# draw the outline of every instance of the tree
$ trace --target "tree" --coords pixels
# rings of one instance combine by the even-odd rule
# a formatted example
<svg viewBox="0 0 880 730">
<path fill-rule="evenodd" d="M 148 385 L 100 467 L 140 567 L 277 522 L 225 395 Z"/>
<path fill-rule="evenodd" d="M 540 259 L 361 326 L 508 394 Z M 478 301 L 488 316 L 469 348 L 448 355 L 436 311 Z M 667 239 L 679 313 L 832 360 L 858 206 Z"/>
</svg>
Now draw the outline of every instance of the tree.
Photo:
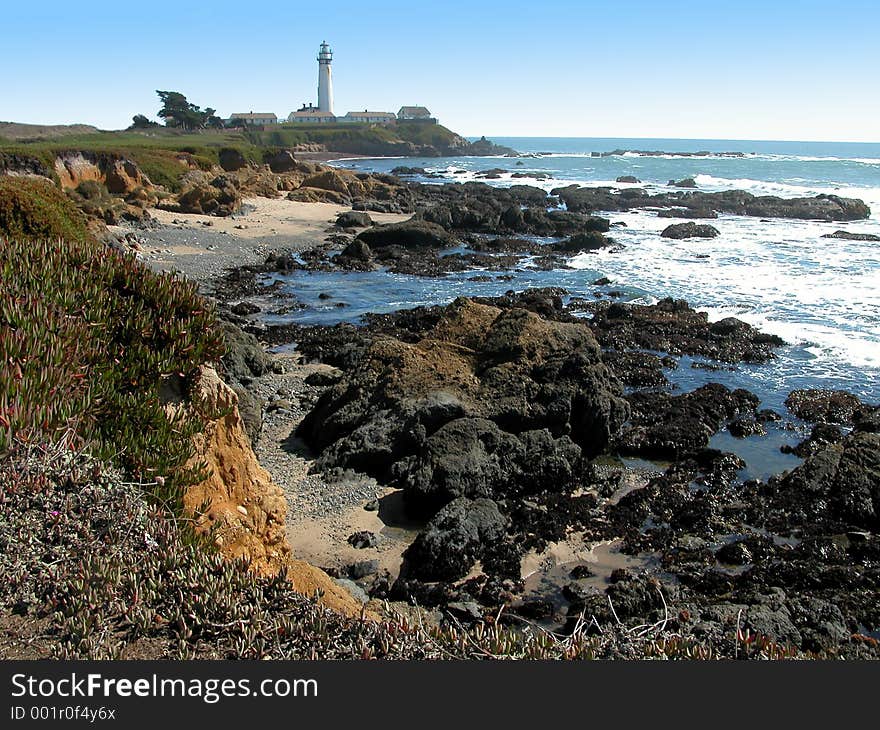
<svg viewBox="0 0 880 730">
<path fill-rule="evenodd" d="M 203 110 L 199 107 L 189 102 L 183 94 L 173 91 L 156 91 L 162 104 L 162 108 L 158 111 L 158 116 L 164 119 L 166 126 L 181 128 L 185 130 L 202 129 L 208 126 L 214 127 L 222 126 L 222 121 L 216 116 L 214 108 L 207 108 Z"/>
<path fill-rule="evenodd" d="M 133 122 L 128 129 L 130 130 L 137 129 L 145 129 L 157 127 L 160 125 L 144 116 L 146 115 L 138 114 L 132 118 Z"/>
</svg>

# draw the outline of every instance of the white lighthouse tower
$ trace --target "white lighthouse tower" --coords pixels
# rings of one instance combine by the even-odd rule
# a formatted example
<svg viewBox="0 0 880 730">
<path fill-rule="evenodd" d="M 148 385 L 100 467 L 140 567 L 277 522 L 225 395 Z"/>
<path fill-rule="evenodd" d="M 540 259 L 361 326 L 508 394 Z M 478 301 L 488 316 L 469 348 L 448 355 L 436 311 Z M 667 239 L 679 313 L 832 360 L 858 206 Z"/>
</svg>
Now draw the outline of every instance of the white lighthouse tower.
<svg viewBox="0 0 880 730">
<path fill-rule="evenodd" d="M 333 114 L 333 98 L 331 65 L 332 61 L 332 52 L 325 40 L 320 47 L 317 59 L 319 65 L 318 84 L 318 107 L 319 111 Z"/>
</svg>

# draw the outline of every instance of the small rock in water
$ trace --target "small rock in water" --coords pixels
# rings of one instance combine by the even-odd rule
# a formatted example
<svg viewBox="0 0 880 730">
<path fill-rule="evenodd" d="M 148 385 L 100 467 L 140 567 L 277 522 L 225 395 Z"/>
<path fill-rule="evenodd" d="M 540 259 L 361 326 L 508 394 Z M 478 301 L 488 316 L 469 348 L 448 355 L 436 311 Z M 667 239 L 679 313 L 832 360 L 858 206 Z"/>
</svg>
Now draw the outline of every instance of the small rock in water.
<svg viewBox="0 0 880 730">
<path fill-rule="evenodd" d="M 379 510 L 380 505 L 378 499 L 374 499 L 367 502 L 364 506 L 364 510 L 370 512 L 375 512 Z"/>
<path fill-rule="evenodd" d="M 716 553 L 716 557 L 720 562 L 732 565 L 744 565 L 752 562 L 752 555 L 749 548 L 744 541 L 739 541 L 722 546 Z"/>
<path fill-rule="evenodd" d="M 728 430 L 735 438 L 743 438 L 754 435 L 766 435 L 767 431 L 763 424 L 754 418 L 748 417 L 741 417 L 731 421 L 728 425 Z"/>
</svg>

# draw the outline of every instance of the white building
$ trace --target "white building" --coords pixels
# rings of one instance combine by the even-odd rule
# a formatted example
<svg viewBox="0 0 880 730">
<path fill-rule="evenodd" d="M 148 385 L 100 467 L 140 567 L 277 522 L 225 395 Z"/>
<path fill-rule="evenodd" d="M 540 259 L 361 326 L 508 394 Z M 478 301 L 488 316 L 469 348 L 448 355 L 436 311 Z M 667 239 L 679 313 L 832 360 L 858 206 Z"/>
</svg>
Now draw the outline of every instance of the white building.
<svg viewBox="0 0 880 730">
<path fill-rule="evenodd" d="M 231 123 L 239 120 L 250 126 L 263 126 L 271 124 L 278 124 L 278 117 L 273 113 L 256 113 L 252 112 L 246 113 L 233 113 L 228 121 Z"/>
<path fill-rule="evenodd" d="M 319 123 L 335 123 L 338 119 L 331 113 L 323 111 L 311 104 L 304 105 L 297 111 L 291 112 L 287 119 L 288 122 Z"/>
<path fill-rule="evenodd" d="M 405 120 L 434 121 L 428 109 L 422 106 L 402 106 L 398 112 L 397 117 L 400 120 Z"/>
<path fill-rule="evenodd" d="M 339 118 L 339 122 L 374 123 L 384 124 L 395 121 L 396 117 L 393 113 L 387 112 L 365 110 L 361 112 L 350 111 L 343 117 Z"/>
</svg>

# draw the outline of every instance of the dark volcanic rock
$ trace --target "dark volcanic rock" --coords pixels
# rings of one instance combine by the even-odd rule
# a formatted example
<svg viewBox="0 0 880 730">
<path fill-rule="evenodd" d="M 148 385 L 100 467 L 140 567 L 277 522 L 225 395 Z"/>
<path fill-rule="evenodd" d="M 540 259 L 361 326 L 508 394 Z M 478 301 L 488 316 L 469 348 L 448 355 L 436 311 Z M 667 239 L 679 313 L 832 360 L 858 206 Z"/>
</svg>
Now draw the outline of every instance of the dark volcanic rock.
<svg viewBox="0 0 880 730">
<path fill-rule="evenodd" d="M 404 554 L 402 574 L 409 578 L 425 580 L 455 580 L 465 576 L 476 561 L 482 558 L 486 545 L 503 540 L 508 520 L 500 513 L 495 502 L 489 499 L 476 499 L 458 498 L 448 504 L 435 515 Z"/>
<path fill-rule="evenodd" d="M 341 379 L 341 373 L 338 371 L 315 371 L 307 376 L 304 380 L 305 384 L 314 386 L 323 387 L 335 384 Z"/>
<path fill-rule="evenodd" d="M 686 223 L 673 224 L 664 229 L 660 237 L 676 239 L 699 238 L 713 238 L 719 236 L 719 231 L 713 226 L 706 224 L 698 224 L 691 222 Z"/>
<path fill-rule="evenodd" d="M 247 384 L 255 377 L 261 376 L 268 370 L 269 360 L 258 340 L 251 334 L 245 332 L 230 322 L 221 320 L 220 325 L 227 347 L 227 351 L 221 361 L 226 374 L 243 384 Z"/>
<path fill-rule="evenodd" d="M 245 430 L 252 444 L 256 443 L 262 428 L 263 418 L 263 404 L 257 396 L 243 386 L 234 382 L 230 385 L 238 397 L 238 407 L 240 415 L 245 426 Z"/>
<path fill-rule="evenodd" d="M 693 178 L 686 178 L 676 181 L 671 179 L 668 184 L 671 186 L 682 188 L 697 188 L 698 186 Z"/>
<path fill-rule="evenodd" d="M 373 253 L 368 245 L 362 240 L 356 239 L 346 246 L 341 253 L 335 257 L 334 262 L 337 265 L 350 270 L 369 271 L 375 268 Z"/>
<path fill-rule="evenodd" d="M 368 227 L 374 224 L 372 219 L 368 213 L 360 211 L 347 211 L 340 214 L 337 218 L 336 225 L 343 228 L 358 227 Z"/>
<path fill-rule="evenodd" d="M 775 512 L 777 521 L 789 527 L 800 524 L 819 525 L 837 522 L 840 527 L 852 527 L 874 531 L 880 530 L 880 434 L 855 431 L 839 443 L 830 445 L 811 456 L 800 466 L 781 477 L 772 479 L 769 484 L 772 508 Z"/>
<path fill-rule="evenodd" d="M 261 311 L 259 306 L 251 302 L 244 301 L 235 304 L 230 307 L 231 312 L 239 316 L 246 316 L 258 313 Z"/>
<path fill-rule="evenodd" d="M 716 383 L 710 383 L 689 393 L 674 396 L 663 392 L 637 392 L 628 396 L 632 411 L 630 421 L 617 440 L 617 446 L 621 453 L 636 454 L 649 457 L 674 458 L 697 452 L 708 447 L 710 436 L 718 431 L 729 420 L 742 414 L 753 415 L 760 401 L 758 397 L 742 389 L 731 391 L 724 386 Z"/>
<path fill-rule="evenodd" d="M 409 220 L 401 223 L 377 226 L 362 232 L 358 235 L 357 239 L 367 244 L 374 250 L 384 247 L 393 246 L 399 246 L 405 249 L 424 248 L 444 249 L 454 245 L 454 240 L 441 226 L 427 221 Z"/>
<path fill-rule="evenodd" d="M 664 363 L 659 356 L 649 353 L 634 351 L 623 352 L 611 350 L 603 353 L 603 360 L 624 384 L 633 387 L 661 387 L 669 384 L 662 371 L 664 366 L 669 366 L 669 362 Z"/>
<path fill-rule="evenodd" d="M 379 544 L 379 538 L 375 533 L 367 531 L 359 531 L 354 533 L 347 538 L 347 542 L 353 547 L 357 549 L 363 549 L 375 547 Z"/>
<path fill-rule="evenodd" d="M 429 327 L 416 320 L 402 333 L 398 316 L 385 329 L 405 337 L 375 336 L 340 383 L 328 389 L 302 423 L 298 432 L 320 453 L 319 467 L 339 466 L 360 469 L 406 490 L 412 505 L 421 501 L 434 507 L 461 493 L 488 497 L 492 490 L 518 492 L 525 490 L 561 490 L 574 476 L 579 452 L 599 453 L 629 415 L 620 385 L 601 360 L 600 350 L 588 328 L 581 323 L 548 321 L 519 305 L 504 309 L 461 298 L 447 307 L 421 311 Z M 461 472 L 454 479 L 451 469 Z"/>
<path fill-rule="evenodd" d="M 580 233 L 554 245 L 554 248 L 569 253 L 575 253 L 585 251 L 593 251 L 610 246 L 613 242 L 601 233 L 594 231 Z"/>
<path fill-rule="evenodd" d="M 764 425 L 757 418 L 750 416 L 744 416 L 731 421 L 728 425 L 728 430 L 735 438 L 743 438 L 754 435 L 766 435 L 767 431 Z"/>
<path fill-rule="evenodd" d="M 865 241 L 871 241 L 880 242 L 880 236 L 874 234 L 870 234 L 851 232 L 843 230 L 838 230 L 833 233 L 823 235 L 822 238 L 842 239 L 846 240 Z"/>
<path fill-rule="evenodd" d="M 621 183 L 625 183 L 636 184 L 641 183 L 641 180 L 633 176 L 626 175 L 624 176 L 620 176 L 616 178 L 616 182 Z"/>
<path fill-rule="evenodd" d="M 836 425 L 824 423 L 817 423 L 813 428 L 808 438 L 793 447 L 784 444 L 780 449 L 783 453 L 792 453 L 802 458 L 806 458 L 832 444 L 839 443 L 844 437 L 840 428 Z"/>
<path fill-rule="evenodd" d="M 391 175 L 406 175 L 410 176 L 417 175 L 426 175 L 427 171 L 422 167 L 398 166 L 391 170 Z"/>
<path fill-rule="evenodd" d="M 556 201 L 549 198 L 544 190 L 532 186 L 516 185 L 506 188 L 497 188 L 478 182 L 470 182 L 462 185 L 416 186 L 412 189 L 419 200 L 420 218 L 439 225 L 451 232 L 459 231 L 472 233 L 530 235 L 565 237 L 589 231 L 607 232 L 611 224 L 607 219 L 559 209 L 548 210 Z"/>
<path fill-rule="evenodd" d="M 772 349 L 785 343 L 780 338 L 763 334 L 746 323 L 734 318 L 728 318 L 709 324 L 706 313 L 693 310 L 685 301 L 668 298 L 651 305 L 636 305 L 595 303 L 594 319 L 589 323 L 602 347 L 622 351 L 630 349 L 646 349 L 677 355 L 685 354 L 700 355 L 727 362 L 763 362 L 773 357 Z"/>
<path fill-rule="evenodd" d="M 535 430 L 514 434 L 503 431 L 490 420 L 476 418 L 459 418 L 445 424 L 427 438 L 419 453 L 403 458 L 394 465 L 393 473 L 399 484 L 405 488 L 408 502 L 418 512 L 430 511 L 460 496 L 471 497 L 512 496 L 537 492 L 554 485 L 565 485 L 573 483 L 581 458 L 581 449 L 566 436 L 554 438 L 548 429 Z"/>
<path fill-rule="evenodd" d="M 792 391 L 786 399 L 785 404 L 794 415 L 806 421 L 815 422 L 819 421 L 843 424 L 852 424 L 854 416 L 863 409 L 863 405 L 857 397 L 845 391 L 818 389 L 803 389 Z"/>
<path fill-rule="evenodd" d="M 693 208 L 672 208 L 661 210 L 657 213 L 658 217 L 665 218 L 703 219 L 715 219 L 719 216 L 714 210 Z"/>
<path fill-rule="evenodd" d="M 621 192 L 609 187 L 582 187 L 571 185 L 566 187 L 553 189 L 551 195 L 558 196 L 565 204 L 569 211 L 583 213 L 598 211 L 621 211 L 638 208 L 686 208 L 700 210 L 712 210 L 723 213 L 752 216 L 763 218 L 786 218 L 837 221 L 866 220 L 870 215 L 870 208 L 861 200 L 823 194 L 808 198 L 781 198 L 773 196 L 755 196 L 749 192 L 734 190 L 711 193 L 692 191 L 665 192 L 654 195 L 632 196 L 632 191 Z"/>
</svg>

